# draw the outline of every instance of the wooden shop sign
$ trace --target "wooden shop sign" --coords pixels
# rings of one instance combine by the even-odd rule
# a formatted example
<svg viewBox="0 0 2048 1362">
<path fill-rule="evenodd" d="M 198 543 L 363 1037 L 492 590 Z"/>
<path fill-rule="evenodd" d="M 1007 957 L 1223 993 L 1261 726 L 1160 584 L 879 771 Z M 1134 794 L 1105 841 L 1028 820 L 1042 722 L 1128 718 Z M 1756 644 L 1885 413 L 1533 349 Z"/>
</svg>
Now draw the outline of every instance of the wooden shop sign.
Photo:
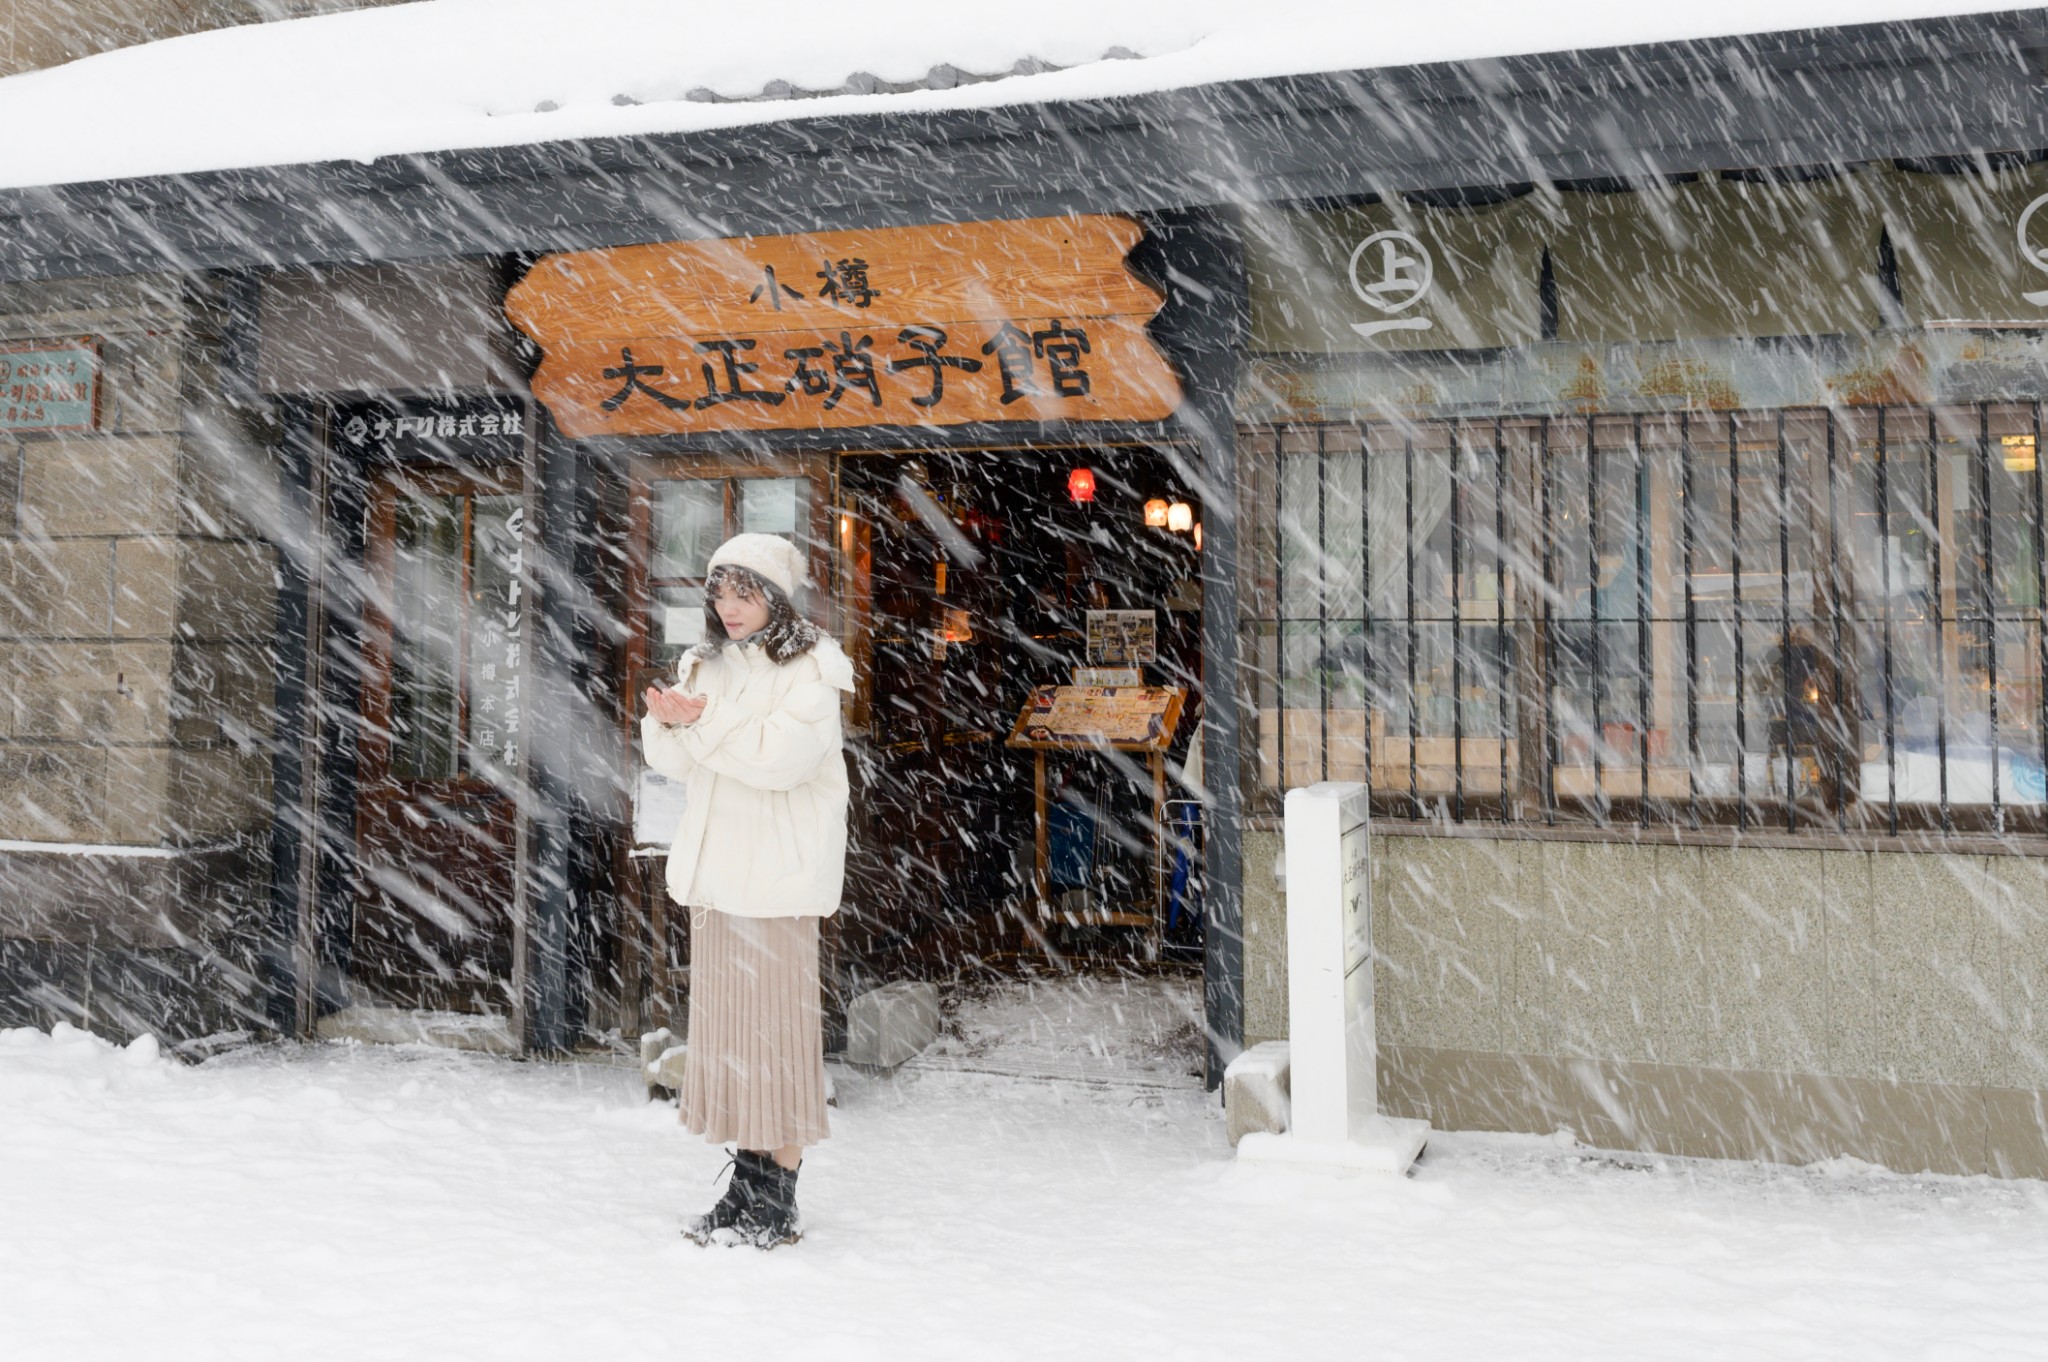
<svg viewBox="0 0 2048 1362">
<path fill-rule="evenodd" d="M 1180 384 L 1145 330 L 1164 298 L 1123 263 L 1143 230 L 1128 217 L 1069 217 L 642 245 L 543 257 L 507 297 L 506 313 L 545 353 L 532 390 L 572 438 L 747 430 L 1074 420 L 1159 421 L 1179 406 Z"/>
</svg>

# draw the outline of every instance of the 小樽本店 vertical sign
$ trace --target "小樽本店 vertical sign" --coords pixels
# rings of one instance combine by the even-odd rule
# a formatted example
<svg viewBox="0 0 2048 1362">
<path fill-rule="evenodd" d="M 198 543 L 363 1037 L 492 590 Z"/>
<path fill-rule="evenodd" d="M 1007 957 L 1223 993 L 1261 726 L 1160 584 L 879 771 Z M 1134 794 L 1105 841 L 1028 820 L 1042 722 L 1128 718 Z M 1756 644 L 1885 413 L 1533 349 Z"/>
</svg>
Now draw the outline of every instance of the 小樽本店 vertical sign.
<svg viewBox="0 0 2048 1362">
<path fill-rule="evenodd" d="M 518 781 L 522 720 L 521 600 L 523 589 L 524 512 L 516 495 L 477 496 L 473 508 L 474 533 L 471 589 L 474 602 L 470 648 L 471 746 L 480 774 L 507 789 Z"/>
<path fill-rule="evenodd" d="M 1179 406 L 1179 381 L 1145 330 L 1164 298 L 1123 263 L 1143 230 L 1128 217 L 1077 216 L 643 245 L 543 257 L 507 297 L 507 315 L 545 352 L 532 389 L 571 438 L 732 430 L 1064 420 L 1159 421 Z"/>
<path fill-rule="evenodd" d="M 32 431 L 83 431 L 96 426 L 100 361 L 97 341 L 92 338 L 75 337 L 44 340 L 0 342 L 0 429 Z"/>
</svg>

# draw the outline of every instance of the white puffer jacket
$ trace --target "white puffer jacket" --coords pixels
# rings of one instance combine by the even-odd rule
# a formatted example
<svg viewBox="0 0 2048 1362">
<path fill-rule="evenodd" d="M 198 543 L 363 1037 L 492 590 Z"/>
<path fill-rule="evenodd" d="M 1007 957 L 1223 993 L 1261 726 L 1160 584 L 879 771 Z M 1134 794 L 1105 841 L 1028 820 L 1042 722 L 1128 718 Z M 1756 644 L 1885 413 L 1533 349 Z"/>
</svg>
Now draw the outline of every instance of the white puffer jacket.
<svg viewBox="0 0 2048 1362">
<path fill-rule="evenodd" d="M 807 653 L 777 665 L 755 644 L 733 642 L 708 657 L 686 653 L 679 668 L 678 689 L 707 697 L 705 710 L 693 725 L 668 725 L 646 717 L 642 727 L 644 755 L 655 771 L 687 783 L 687 804 L 668 856 L 666 884 L 675 902 L 748 917 L 828 916 L 837 910 L 843 888 L 849 787 L 842 751 L 840 695 L 853 689 L 852 663 L 834 641 L 824 637 Z"/>
</svg>

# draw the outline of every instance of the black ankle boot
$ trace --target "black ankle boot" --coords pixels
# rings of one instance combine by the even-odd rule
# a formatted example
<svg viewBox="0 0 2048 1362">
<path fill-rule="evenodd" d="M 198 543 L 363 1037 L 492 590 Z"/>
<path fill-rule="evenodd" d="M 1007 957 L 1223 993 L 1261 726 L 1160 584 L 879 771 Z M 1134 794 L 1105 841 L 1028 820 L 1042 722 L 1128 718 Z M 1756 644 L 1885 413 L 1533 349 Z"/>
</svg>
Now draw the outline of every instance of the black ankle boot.
<svg viewBox="0 0 2048 1362">
<path fill-rule="evenodd" d="M 774 1163 L 769 1156 L 742 1149 L 730 1156 L 731 1176 L 724 1194 L 707 1214 L 689 1217 L 681 1233 L 701 1245 L 710 1243 L 715 1234 L 732 1229 L 746 1221 L 757 1199 L 760 1165 Z"/>
<path fill-rule="evenodd" d="M 762 1155 L 757 1166 L 758 1181 L 750 1204 L 735 1227 L 737 1235 L 757 1248 L 766 1250 L 800 1241 L 801 1231 L 795 1196 L 799 1169 L 784 1169 L 769 1155 Z"/>
</svg>

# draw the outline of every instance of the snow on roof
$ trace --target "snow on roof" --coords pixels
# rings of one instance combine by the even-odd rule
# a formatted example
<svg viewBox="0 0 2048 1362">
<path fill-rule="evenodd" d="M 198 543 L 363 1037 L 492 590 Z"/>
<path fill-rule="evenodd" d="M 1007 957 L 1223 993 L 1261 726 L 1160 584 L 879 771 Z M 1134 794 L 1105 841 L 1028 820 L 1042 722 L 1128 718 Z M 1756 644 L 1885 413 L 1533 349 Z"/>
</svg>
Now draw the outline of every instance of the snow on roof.
<svg viewBox="0 0 2048 1362">
<path fill-rule="evenodd" d="M 0 125 L 12 130 L 0 159 L 0 188 L 613 136 L 685 132 L 813 117 L 985 107 L 1131 95 L 1224 81 L 2011 10 L 2012 6 L 1939 0 L 1726 0 L 1709 6 L 1587 0 L 1569 6 L 1498 0 L 1379 6 L 1360 0 L 1049 0 L 945 6 L 922 0 L 782 0 L 776 4 L 667 0 L 425 0 L 398 6 L 212 31 L 116 51 L 0 80 Z"/>
</svg>

